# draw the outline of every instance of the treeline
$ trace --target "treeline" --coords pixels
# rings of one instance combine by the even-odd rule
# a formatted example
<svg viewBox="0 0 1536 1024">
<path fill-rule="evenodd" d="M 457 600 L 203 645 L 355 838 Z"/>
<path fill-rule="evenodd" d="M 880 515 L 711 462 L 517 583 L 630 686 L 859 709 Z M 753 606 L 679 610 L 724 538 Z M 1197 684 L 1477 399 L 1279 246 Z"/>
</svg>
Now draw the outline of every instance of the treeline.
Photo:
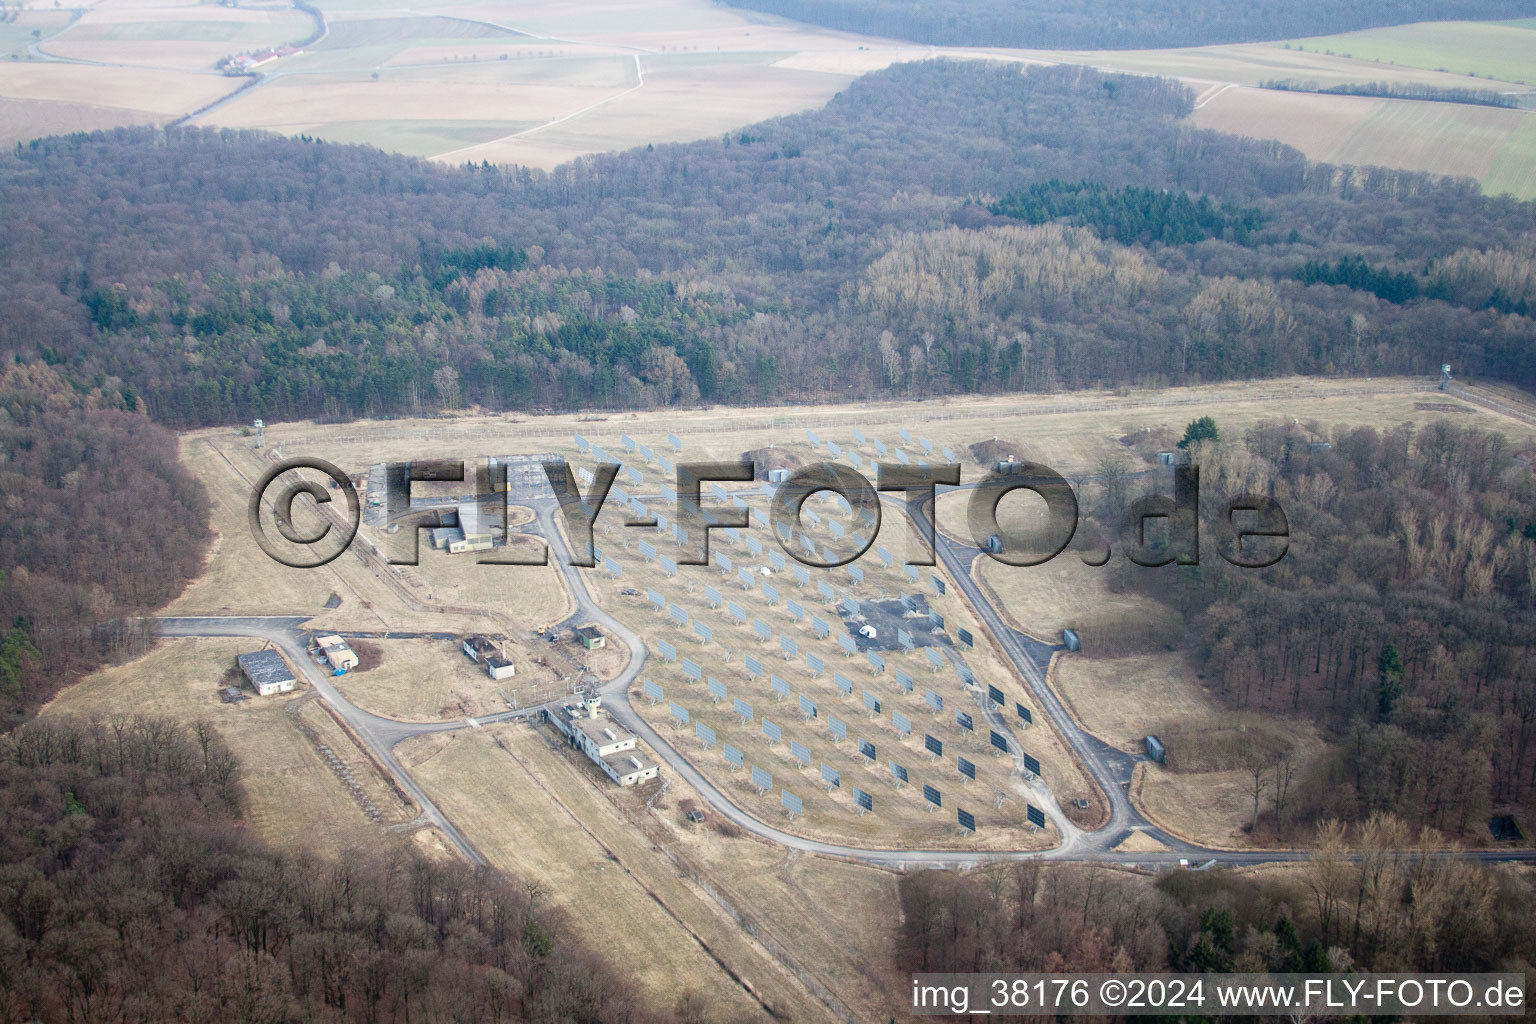
<svg viewBox="0 0 1536 1024">
<path fill-rule="evenodd" d="M 1414 827 L 1481 835 L 1492 806 L 1536 807 L 1536 512 L 1536 487 L 1526 455 L 1518 459 L 1503 436 L 1440 421 L 1421 427 L 1325 429 L 1317 425 L 1274 424 L 1191 446 L 1211 502 L 1224 493 L 1269 493 L 1283 506 L 1292 532 L 1287 557 L 1270 569 L 1238 569 L 1213 556 L 1192 567 L 1121 572 L 1124 584 L 1143 588 L 1185 612 L 1197 665 L 1213 691 L 1237 708 L 1258 708 L 1308 716 L 1338 741 L 1309 777 L 1288 779 L 1286 764 L 1272 765 L 1271 797 L 1293 780 L 1288 803 L 1266 806 L 1260 822 L 1283 835 L 1329 817 L 1353 823 L 1386 812 Z"/>
<path fill-rule="evenodd" d="M 1224 871 L 1174 872 L 1156 880 L 1095 865 L 1023 863 L 990 867 L 971 873 L 923 870 L 902 878 L 898 968 L 911 972 L 1141 972 L 1520 971 L 1536 954 L 1536 893 L 1519 870 L 1446 857 L 1417 856 L 1411 831 L 1392 818 L 1378 817 L 1351 831 L 1327 824 L 1315 838 L 1318 853 L 1296 872 L 1247 875 Z"/>
<path fill-rule="evenodd" d="M 1281 39 L 1352 31 L 1365 28 L 1435 20 L 1490 20 L 1529 16 L 1536 8 L 1520 0 L 1394 0 L 1368 5 L 1322 0 L 1299 4 L 1270 0 L 1247 3 L 1231 0 L 1196 6 L 1165 0 L 1077 3 L 1060 0 L 926 0 L 922 3 L 894 4 L 880 0 L 732 0 L 736 6 L 842 30 L 884 37 L 896 37 L 928 44 L 1036 48 L 1139 49 Z"/>
<path fill-rule="evenodd" d="M 102 722 L 36 720 L 0 738 L 0 1019 L 37 1022 L 258 1021 L 274 1024 L 421 1021 L 568 1021 L 583 1024 L 638 1024 L 655 1019 L 638 1005 L 635 982 L 566 937 L 565 923 L 538 893 L 493 870 L 430 862 L 404 847 L 352 853 L 334 862 L 272 849 L 250 838 L 239 819 L 239 768 L 215 731 L 157 719 L 121 717 Z"/>
<path fill-rule="evenodd" d="M 200 569 L 209 539 L 207 497 L 201 484 L 179 464 L 175 437 L 140 413 L 132 389 L 113 381 L 86 392 L 75 389 L 47 366 L 12 364 L 0 370 L 0 497 L 5 509 L 0 526 L 0 727 L 7 727 L 39 706 L 64 685 L 107 660 L 141 652 L 148 641 L 146 627 L 128 620 L 167 604 Z"/>
<path fill-rule="evenodd" d="M 1452 357 L 1460 374 L 1536 384 L 1528 252 L 1536 205 L 1484 198 L 1470 183 L 1405 172 L 1313 165 L 1285 146 L 1188 129 L 1191 93 L 1169 80 L 974 62 L 905 64 L 855 81 L 823 110 L 767 122 L 721 139 L 584 159 L 549 172 L 481 167 L 447 169 L 376 151 L 236 132 L 136 129 L 39 141 L 0 159 L 0 199 L 20 223 L 0 240 L 9 275 L 1 284 L 0 352 L 45 360 L 79 388 L 114 387 L 170 426 L 309 417 L 385 416 L 473 406 L 495 409 L 641 408 L 702 402 L 734 404 L 1185 382 L 1290 373 L 1425 374 Z M 1045 268 L 1054 295 L 1041 303 L 1037 282 L 1004 267 L 963 327 L 948 311 L 963 305 L 971 269 L 945 256 L 934 276 L 895 281 L 888 275 L 917 249 L 988 248 L 1014 219 L 988 211 L 1012 203 L 1032 219 L 1055 210 L 1107 238 L 1093 262 L 1135 271 L 1149 285 L 1124 309 L 1107 309 L 1076 282 L 1089 265 Z M 1391 303 L 1364 289 L 1304 287 L 1296 268 L 1352 258 L 1427 282 L 1427 267 L 1453 283 L 1443 297 Z M 869 288 L 901 296 L 908 323 L 857 300 Z"/>
<path fill-rule="evenodd" d="M 1292 91 L 1368 97 L 1376 97 L 1514 108 L 1520 105 L 1515 97 L 1487 89 L 1474 89 L 1445 87 L 1416 83 L 1380 82 L 1358 83 L 1344 83 L 1325 87 L 1314 81 L 1302 82 L 1291 80 L 1268 80 L 1261 83 L 1261 88 L 1282 91 Z"/>
<path fill-rule="evenodd" d="M 1149 246 L 1154 243 L 1184 245 L 1225 236 L 1238 244 L 1246 244 L 1251 233 L 1265 222 L 1260 209 L 1213 203 L 1208 196 L 1193 198 L 1189 193 L 1130 186 L 1116 189 L 1085 181 L 1074 184 L 1054 180 L 1011 192 L 988 206 L 989 212 L 1035 225 L 1060 219 L 1071 225 L 1088 227 L 1101 237 L 1127 245 Z"/>
</svg>

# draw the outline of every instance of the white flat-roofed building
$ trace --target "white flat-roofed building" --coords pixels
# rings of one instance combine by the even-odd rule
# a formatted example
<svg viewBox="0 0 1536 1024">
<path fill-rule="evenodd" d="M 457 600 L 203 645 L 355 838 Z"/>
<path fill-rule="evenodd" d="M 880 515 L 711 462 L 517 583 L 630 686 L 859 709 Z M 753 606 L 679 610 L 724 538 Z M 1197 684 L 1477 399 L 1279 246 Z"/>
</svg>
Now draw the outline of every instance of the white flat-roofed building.
<svg viewBox="0 0 1536 1024">
<path fill-rule="evenodd" d="M 642 757 L 637 746 L 637 737 L 600 712 L 600 698 L 593 697 L 547 712 L 547 717 L 567 738 L 571 745 L 580 749 L 615 782 L 622 786 L 635 785 L 656 777 L 659 771 L 658 765 Z"/>
<path fill-rule="evenodd" d="M 277 651 L 268 649 L 239 655 L 236 659 L 238 666 L 259 695 L 266 696 L 292 691 L 296 684 L 295 676 Z"/>
</svg>

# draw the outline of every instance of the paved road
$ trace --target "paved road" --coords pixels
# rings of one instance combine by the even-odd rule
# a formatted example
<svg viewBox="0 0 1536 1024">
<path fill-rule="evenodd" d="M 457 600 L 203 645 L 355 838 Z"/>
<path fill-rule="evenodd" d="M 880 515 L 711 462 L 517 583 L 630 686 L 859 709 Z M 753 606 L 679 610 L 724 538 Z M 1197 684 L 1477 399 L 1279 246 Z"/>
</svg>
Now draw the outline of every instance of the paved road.
<svg viewBox="0 0 1536 1024">
<path fill-rule="evenodd" d="M 562 625 L 595 622 L 630 649 L 631 659 L 618 677 L 599 686 L 607 710 L 619 723 L 645 740 L 662 761 L 688 783 L 723 817 L 759 837 L 795 850 L 899 869 L 1033 859 L 1084 860 L 1149 866 L 1214 861 L 1224 864 L 1259 864 L 1305 860 L 1308 851 L 1220 850 L 1190 844 L 1149 823 L 1134 807 L 1124 789 L 1136 759 L 1081 729 L 1044 680 L 1047 646 L 1009 627 L 968 572 L 979 551 L 936 533 L 936 553 L 964 596 L 1025 679 L 1037 701 L 1102 790 L 1110 808 L 1110 821 L 1092 833 L 1075 828 L 1041 787 L 1031 793 L 1050 813 L 1063 842 L 1050 850 L 981 851 L 864 848 L 823 842 L 785 832 L 745 811 L 697 769 L 631 706 L 628 693 L 644 669 L 649 654 L 642 637 L 594 602 L 581 569 L 570 564 L 569 548 L 555 521 L 559 506 L 553 498 L 530 502 L 539 530 L 550 545 L 550 558 L 567 583 L 577 609 Z M 485 859 L 443 814 L 393 755 L 394 745 L 411 736 L 456 730 L 537 715 L 539 706 L 474 719 L 411 723 L 376 715 L 352 704 L 306 653 L 308 635 L 302 628 L 304 617 L 258 616 L 209 616 L 158 618 L 161 636 L 246 636 L 269 640 L 281 647 L 314 688 L 338 713 L 433 823 L 475 864 Z M 1169 848 L 1159 852 L 1126 852 L 1113 849 L 1134 830 L 1145 832 Z M 1536 860 L 1536 849 L 1474 851 L 1471 855 L 1489 862 Z M 909 506 L 906 511 L 921 523 L 927 510 Z"/>
<path fill-rule="evenodd" d="M 444 815 L 393 755 L 394 745 L 411 736 L 452 730 L 520 717 L 529 711 L 506 712 L 469 721 L 427 722 L 404 722 L 376 715 L 352 704 L 335 686 L 330 675 L 315 664 L 307 653 L 306 636 L 301 627 L 306 617 L 258 616 L 214 616 L 206 617 L 162 617 L 157 620 L 158 634 L 169 637 L 249 637 L 267 640 L 275 644 L 304 675 L 306 682 L 334 709 L 419 807 L 423 816 L 444 833 L 472 863 L 485 864 L 484 857 Z"/>
</svg>

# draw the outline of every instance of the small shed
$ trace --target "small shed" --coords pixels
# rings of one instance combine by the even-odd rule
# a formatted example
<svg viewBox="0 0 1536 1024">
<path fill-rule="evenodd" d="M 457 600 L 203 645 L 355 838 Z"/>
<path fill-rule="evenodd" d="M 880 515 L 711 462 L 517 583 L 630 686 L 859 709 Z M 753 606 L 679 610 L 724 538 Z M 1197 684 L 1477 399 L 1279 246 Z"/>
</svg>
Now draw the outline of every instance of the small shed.
<svg viewBox="0 0 1536 1024">
<path fill-rule="evenodd" d="M 1159 738 L 1154 735 L 1147 735 L 1144 741 L 1146 752 L 1149 759 L 1160 764 L 1165 763 L 1166 757 L 1166 751 Z"/>
<path fill-rule="evenodd" d="M 606 638 L 595 626 L 586 625 L 575 628 L 575 636 L 585 649 L 590 650 L 600 649 L 606 646 Z"/>
<path fill-rule="evenodd" d="M 472 661 L 479 662 L 492 655 L 498 653 L 496 644 L 489 638 L 482 635 L 476 635 L 464 640 L 462 644 L 463 653 Z"/>
<path fill-rule="evenodd" d="M 296 679 L 279 653 L 275 650 L 268 649 L 238 655 L 236 659 L 238 666 L 259 695 L 266 696 L 292 691 L 296 684 Z"/>
<path fill-rule="evenodd" d="M 317 638 L 316 642 L 330 666 L 333 670 L 343 673 L 359 665 L 359 658 L 350 646 L 341 636 L 333 634 Z"/>
<path fill-rule="evenodd" d="M 1067 651 L 1072 652 L 1079 652 L 1081 648 L 1081 643 L 1079 635 L 1072 629 L 1063 629 L 1062 634 L 1063 643 Z"/>
<path fill-rule="evenodd" d="M 993 554 L 1001 554 L 1004 550 L 1004 544 L 999 534 L 992 534 L 986 540 L 984 546 L 984 550 Z"/>
<path fill-rule="evenodd" d="M 508 659 L 498 654 L 493 654 L 484 658 L 482 663 L 488 676 L 494 680 L 502 680 L 514 676 L 516 671 L 513 663 Z"/>
<path fill-rule="evenodd" d="M 789 469 L 785 468 L 772 468 L 767 471 L 765 475 L 767 482 L 774 484 L 781 484 L 787 482 L 791 474 Z"/>
</svg>

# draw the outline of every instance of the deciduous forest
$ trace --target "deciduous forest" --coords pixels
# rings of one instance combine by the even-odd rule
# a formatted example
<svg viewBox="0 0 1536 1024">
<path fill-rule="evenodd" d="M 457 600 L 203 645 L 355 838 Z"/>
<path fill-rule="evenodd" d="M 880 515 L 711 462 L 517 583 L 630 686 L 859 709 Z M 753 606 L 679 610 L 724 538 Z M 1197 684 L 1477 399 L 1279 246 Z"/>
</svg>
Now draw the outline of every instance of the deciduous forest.
<svg viewBox="0 0 1536 1024">
<path fill-rule="evenodd" d="M 1536 488 L 1526 454 L 1518 458 L 1502 435 L 1461 427 L 1441 418 L 1422 427 L 1329 429 L 1317 424 L 1274 424 L 1194 443 L 1188 448 L 1201 473 L 1206 537 L 1217 536 L 1220 495 L 1259 494 L 1275 497 L 1290 524 L 1286 558 L 1263 570 L 1236 568 L 1217 556 L 1155 569 L 1116 563 L 1117 584 L 1150 593 L 1183 613 L 1190 655 L 1213 691 L 1238 711 L 1253 708 L 1312 718 L 1333 742 L 1327 757 L 1300 773 L 1288 748 L 1241 736 L 1235 719 L 1230 735 L 1178 736 L 1186 750 L 1227 745 L 1233 754 L 1222 767 L 1252 770 L 1264 796 L 1258 825 L 1278 837 L 1307 836 L 1323 820 L 1357 824 L 1390 813 L 1406 826 L 1485 842 L 1491 808 L 1536 808 Z M 1097 487 L 1106 521 L 1116 521 L 1128 502 Z"/>
<path fill-rule="evenodd" d="M 1474 184 L 1403 172 L 1313 165 L 1288 148 L 1188 128 L 1190 91 L 1167 80 L 965 62 L 906 64 L 857 80 L 822 110 L 768 122 L 719 139 L 585 159 L 548 173 L 512 168 L 441 168 L 367 149 L 230 132 L 137 129 L 39 141 L 0 160 L 0 203 L 29 213 L 0 242 L 11 275 L 1 286 L 0 351 L 47 362 L 77 387 L 113 390 L 166 425 L 410 413 L 452 408 L 553 409 L 790 401 L 1175 383 L 1292 373 L 1429 374 L 1450 358 L 1460 373 L 1536 385 L 1534 204 L 1482 197 Z M 1051 247 L 1051 273 L 1039 276 L 1037 243 Z"/>
<path fill-rule="evenodd" d="M 492 870 L 426 862 L 418 853 L 382 845 L 333 862 L 270 848 L 249 838 L 240 819 L 239 768 L 213 729 L 127 716 L 107 722 L 32 721 L 0 739 L 0 1018 L 44 1022 L 186 1021 L 317 1022 L 472 1021 L 568 1021 L 583 1024 L 642 1024 L 655 1019 L 636 1004 L 633 981 L 565 938 L 559 913 L 539 900 L 539 892 Z"/>
</svg>

